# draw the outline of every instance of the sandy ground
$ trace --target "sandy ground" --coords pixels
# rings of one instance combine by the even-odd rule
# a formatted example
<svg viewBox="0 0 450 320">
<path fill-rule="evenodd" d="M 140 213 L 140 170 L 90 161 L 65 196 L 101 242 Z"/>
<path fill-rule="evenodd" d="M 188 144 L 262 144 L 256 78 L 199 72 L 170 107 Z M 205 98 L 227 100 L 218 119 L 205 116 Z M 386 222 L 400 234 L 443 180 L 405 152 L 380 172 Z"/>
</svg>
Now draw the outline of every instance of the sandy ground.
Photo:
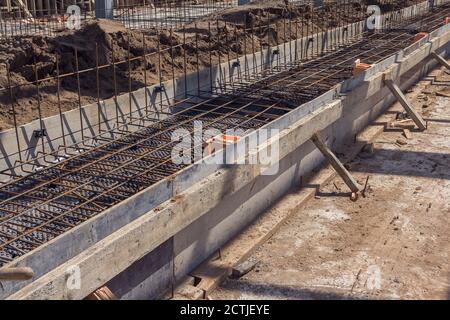
<svg viewBox="0 0 450 320">
<path fill-rule="evenodd" d="M 344 194 L 348 190 L 338 177 L 321 190 L 320 194 L 310 201 L 289 219 L 272 238 L 258 249 L 249 259 L 257 263 L 254 270 L 237 280 L 229 279 L 210 295 L 211 299 L 433 299 L 450 299 L 450 137 L 450 74 L 435 78 L 434 85 L 422 89 L 413 105 L 428 119 L 428 130 L 422 133 L 412 132 L 412 139 L 407 139 L 401 131 L 386 131 L 376 140 L 374 154 L 360 154 L 350 165 L 351 171 L 361 184 L 370 175 L 367 197 L 352 203 Z"/>
</svg>

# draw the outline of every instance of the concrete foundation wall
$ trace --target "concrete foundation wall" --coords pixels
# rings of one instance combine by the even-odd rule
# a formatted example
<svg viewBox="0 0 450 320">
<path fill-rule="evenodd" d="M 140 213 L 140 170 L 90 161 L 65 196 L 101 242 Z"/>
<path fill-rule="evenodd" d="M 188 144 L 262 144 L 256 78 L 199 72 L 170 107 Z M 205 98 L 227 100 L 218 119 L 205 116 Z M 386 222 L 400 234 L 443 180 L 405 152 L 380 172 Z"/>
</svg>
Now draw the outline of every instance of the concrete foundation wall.
<svg viewBox="0 0 450 320">
<path fill-rule="evenodd" d="M 359 22 L 348 26 L 337 28 L 324 32 L 316 34 L 311 38 L 313 42 L 309 43 L 310 38 L 303 38 L 283 44 L 258 52 L 249 54 L 197 72 L 190 73 L 175 80 L 171 80 L 132 92 L 85 106 L 43 119 L 42 127 L 46 132 L 43 144 L 41 139 L 35 137 L 34 132 L 41 130 L 41 121 L 36 120 L 19 127 L 17 133 L 14 128 L 0 132 L 0 170 L 16 175 L 23 174 L 23 170 L 32 171 L 44 161 L 39 156 L 39 152 L 55 152 L 64 146 L 64 135 L 66 146 L 71 146 L 77 144 L 82 147 L 82 141 L 90 146 L 93 142 L 93 138 L 101 133 L 106 136 L 111 136 L 107 131 L 122 125 L 126 129 L 133 130 L 133 123 L 143 123 L 139 120 L 130 121 L 130 116 L 135 120 L 146 116 L 150 119 L 162 119 L 161 111 L 176 113 L 177 109 L 170 109 L 176 100 L 184 99 L 185 95 L 197 95 L 200 91 L 203 96 L 224 92 L 233 83 L 262 73 L 273 68 L 279 68 L 288 63 L 294 62 L 299 57 L 310 57 L 318 51 L 326 50 L 328 46 L 344 40 L 344 36 L 354 37 L 364 31 L 365 22 Z M 31 161 L 22 167 L 16 167 L 19 156 L 19 149 L 23 161 Z M 0 180 L 7 181 L 7 176 L 0 176 Z M 57 154 L 65 155 L 64 149 Z M 320 44 L 317 49 L 316 43 Z"/>
<path fill-rule="evenodd" d="M 222 166 L 216 165 L 193 164 L 169 180 L 163 180 L 120 204 L 87 221 L 70 232 L 62 235 L 34 251 L 19 258 L 10 265 L 32 267 L 37 277 L 44 274 L 88 248 L 93 244 L 160 204 L 185 190 L 197 181 L 210 175 Z M 146 101 L 152 112 L 151 116 L 158 120 L 160 110 L 166 109 L 173 101 L 174 90 L 176 98 L 183 98 L 185 91 L 184 84 L 188 84 L 188 92 L 195 95 L 198 91 L 198 82 L 202 91 L 211 90 L 211 76 L 213 87 L 219 92 L 241 75 L 227 62 L 211 70 L 205 69 L 198 73 L 188 74 L 186 83 L 183 78 L 175 80 L 175 88 L 172 81 L 164 82 L 165 92 L 157 93 L 159 85 L 141 89 L 129 94 L 119 96 L 115 99 L 101 101 L 100 106 L 94 104 L 83 107 L 81 118 L 79 109 L 72 110 L 63 114 L 64 131 L 70 133 L 66 143 L 79 143 L 82 147 L 81 120 L 83 120 L 85 143 L 93 143 L 86 137 L 98 135 L 99 122 L 103 131 L 116 127 L 116 109 L 119 114 L 119 122 L 124 122 L 129 114 L 130 100 L 133 117 L 144 116 Z M 249 74 L 254 75 L 278 65 L 271 52 L 279 50 L 280 61 L 292 56 L 281 45 L 255 54 L 250 54 L 240 58 L 240 65 L 245 67 Z M 0 169 L 10 168 L 18 158 L 15 130 L 11 129 L 0 133 L 0 162 L 4 167 Z M 37 151 L 42 150 L 40 139 L 32 139 L 34 131 L 39 129 L 40 125 L 38 120 L 20 127 L 20 146 L 28 145 L 29 149 L 22 153 L 25 159 L 35 158 Z M 273 128 L 282 129 L 307 114 L 318 106 L 333 99 L 335 94 L 331 92 L 291 113 L 281 121 L 270 124 Z M 62 141 L 59 115 L 44 119 L 44 126 L 47 130 L 46 149 L 57 150 Z M 0 289 L 0 299 L 5 297 L 27 285 L 27 281 L 12 283 L 6 283 Z M 308 38 L 292 41 L 291 45 L 294 49 L 296 41 L 298 50 L 305 49 L 304 56 L 313 54 L 311 46 L 306 51 Z M 358 35 L 363 29 L 364 23 L 352 24 L 350 35 Z M 339 28 L 328 32 L 341 32 L 343 28 Z M 16 167 L 15 174 L 20 174 L 20 167 Z M 325 34 L 318 34 L 316 38 L 325 37 Z M 32 166 L 25 166 L 28 171 Z"/>
<path fill-rule="evenodd" d="M 301 177 L 305 177 L 321 161 L 321 156 L 309 142 L 298 147 L 296 151 L 281 160 L 279 176 L 260 177 L 250 184 L 242 187 L 240 191 L 232 195 L 217 207 L 163 244 L 156 250 L 137 262 L 110 282 L 111 288 L 115 288 L 123 298 L 144 298 L 155 297 L 173 282 L 181 277 L 216 250 L 272 203 L 300 181 Z M 179 173 L 174 179 L 165 180 L 147 189 L 79 226 L 72 231 L 48 243 L 31 254 L 21 257 L 13 265 L 32 266 L 38 277 L 46 273 L 121 227 L 165 201 L 185 190 L 194 183 L 216 171 L 220 166 L 196 164 Z M 450 39 L 447 28 L 443 28 L 433 35 L 408 49 L 409 56 L 406 60 L 403 53 L 391 58 L 329 92 L 282 117 L 267 126 L 285 129 L 302 117 L 337 98 L 338 94 L 352 89 L 344 101 L 345 110 L 344 117 L 324 131 L 329 143 L 337 146 L 359 131 L 378 115 L 392 100 L 385 89 L 380 90 L 379 72 L 396 62 L 405 59 L 397 71 L 404 75 L 427 56 L 427 46 L 434 49 L 447 50 L 447 43 Z M 6 297 L 30 282 L 21 282 L 0 287 L 0 298 Z M 403 86 L 409 85 L 418 79 L 421 69 L 413 72 Z M 430 44 L 426 42 L 432 38 L 440 40 Z M 363 101 L 367 97 L 365 104 L 354 104 Z M 176 257 L 174 266 L 171 261 L 172 257 Z M 372 77 L 379 77 L 374 81 L 368 81 Z M 191 238 L 200 234 L 202 238 Z M 124 104 L 130 97 L 124 97 Z"/>
<path fill-rule="evenodd" d="M 153 252 L 134 264 L 126 271 L 109 282 L 108 286 L 120 295 L 122 299 L 142 299 L 157 298 L 172 288 L 173 282 L 181 279 L 203 261 L 216 252 L 222 246 L 293 187 L 298 187 L 324 159 L 320 152 L 316 148 L 309 141 L 281 160 L 279 174 L 275 176 L 260 176 L 237 192 L 227 197 L 215 208 L 163 244 L 172 250 L 172 255 L 167 257 L 164 265 L 158 259 L 157 270 L 152 273 L 148 273 L 149 277 L 134 287 L 129 286 L 137 281 L 133 278 L 138 274 L 142 278 L 142 270 L 155 270 L 155 264 L 150 257 L 160 255 L 159 251 Z M 386 87 L 375 92 L 369 87 L 368 77 L 366 82 L 361 83 L 356 87 L 351 83 L 345 84 L 354 88 L 343 101 L 344 111 L 343 117 L 322 132 L 327 144 L 335 150 L 346 144 L 353 142 L 357 134 L 386 110 L 395 100 Z M 415 66 L 404 72 L 398 80 L 402 89 L 407 89 L 428 73 L 437 64 L 433 59 L 420 64 L 415 60 Z M 450 51 L 450 44 L 448 43 L 439 49 L 442 55 L 448 55 Z M 409 52 L 414 53 L 413 47 Z"/>
</svg>

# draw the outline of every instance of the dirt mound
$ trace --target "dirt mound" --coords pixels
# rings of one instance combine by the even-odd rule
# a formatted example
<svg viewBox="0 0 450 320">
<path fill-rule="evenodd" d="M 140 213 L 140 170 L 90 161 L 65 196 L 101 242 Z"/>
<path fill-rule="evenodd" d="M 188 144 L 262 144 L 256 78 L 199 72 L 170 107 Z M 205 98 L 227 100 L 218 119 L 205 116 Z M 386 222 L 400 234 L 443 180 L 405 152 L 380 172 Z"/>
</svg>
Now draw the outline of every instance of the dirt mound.
<svg viewBox="0 0 450 320">
<path fill-rule="evenodd" d="M 292 39 L 296 35 L 282 32 L 284 19 L 295 18 L 301 15 L 304 20 L 308 20 L 311 9 L 307 6 L 292 7 L 279 0 L 270 0 L 217 12 L 177 30 L 158 31 L 151 29 L 144 32 L 126 29 L 121 23 L 108 20 L 95 20 L 84 23 L 81 29 L 76 31 L 62 31 L 54 37 L 33 36 L 14 39 L 12 43 L 0 43 L 0 87 L 8 87 L 7 64 L 10 70 L 10 81 L 12 85 L 22 85 L 13 90 L 13 99 L 10 98 L 9 91 L 0 92 L 0 130 L 12 126 L 11 102 L 14 103 L 19 124 L 25 123 L 37 118 L 39 108 L 44 117 L 58 113 L 58 106 L 65 111 L 97 100 L 97 81 L 99 85 L 99 98 L 104 99 L 162 81 L 207 67 L 212 63 L 224 62 L 226 58 L 242 54 L 254 47 L 257 52 L 262 46 L 275 45 Z M 265 25 L 263 29 L 256 28 L 253 35 L 244 32 L 244 27 Z M 33 84 L 37 78 L 47 80 L 39 82 L 39 87 Z M 319 30 L 318 26 L 311 25 L 308 31 Z M 58 83 L 54 78 L 60 76 L 58 98 Z M 76 77 L 76 70 L 85 70 Z M 97 65 L 101 66 L 97 77 Z M 159 48 L 163 50 L 160 54 L 156 53 Z M 183 45 L 184 36 L 188 42 Z M 171 44 L 175 49 L 170 50 Z M 148 56 L 143 58 L 145 52 Z"/>
<path fill-rule="evenodd" d="M 108 20 L 95 20 L 84 23 L 81 29 L 76 31 L 63 31 L 52 37 L 35 36 L 15 38 L 6 43 L 0 42 L 0 129 L 4 129 L 12 126 L 11 102 L 15 104 L 19 125 L 37 118 L 39 107 L 44 117 L 57 114 L 59 104 L 64 111 L 89 103 L 96 102 L 98 93 L 100 99 L 104 99 L 162 81 L 207 67 L 212 63 L 224 62 L 229 57 L 250 53 L 252 46 L 257 52 L 263 46 L 280 44 L 307 33 L 315 32 L 363 17 L 360 4 L 352 3 L 353 9 L 337 14 L 332 2 L 328 3 L 321 9 L 314 10 L 308 5 L 291 5 L 282 0 L 254 1 L 249 5 L 218 11 L 172 32 L 152 29 L 143 32 L 126 29 L 121 23 Z M 286 21 L 297 18 L 300 31 L 286 32 Z M 9 84 L 21 86 L 13 90 L 13 99 L 10 98 L 9 90 L 1 90 Z M 41 79 L 39 86 L 34 85 L 36 78 Z M 6 66 L 9 66 L 10 76 L 8 81 Z M 58 97 L 58 83 L 54 78 L 60 76 Z M 254 28 L 254 34 L 249 34 L 249 28 Z M 78 76 L 74 73 L 78 70 L 83 70 Z M 97 76 L 97 65 L 101 66 Z M 156 53 L 159 47 L 163 51 Z M 406 0 L 406 5 L 413 0 Z M 185 36 L 187 41 L 183 44 Z"/>
<path fill-rule="evenodd" d="M 82 105 L 96 100 L 96 91 L 97 79 L 95 70 L 81 73 L 79 79 L 73 74 L 76 70 L 95 69 L 96 65 L 109 65 L 113 60 L 113 50 L 115 63 L 134 57 L 143 55 L 142 33 L 130 32 L 120 24 L 110 21 L 100 20 L 87 23 L 79 30 L 62 32 L 55 37 L 47 37 L 37 36 L 17 38 L 7 43 L 0 43 L 0 87 L 8 87 L 7 65 L 10 68 L 10 84 L 21 86 L 13 90 L 13 96 L 19 123 L 25 123 L 34 119 L 38 116 L 38 107 L 40 107 L 43 115 L 48 116 L 57 112 L 57 80 L 40 81 L 39 85 L 40 102 L 37 98 L 37 87 L 32 83 L 39 79 L 49 79 L 60 75 L 60 94 L 61 106 L 63 110 L 68 110 L 78 106 L 78 85 L 79 83 Z M 129 67 L 124 63 L 118 63 L 115 70 L 117 85 L 112 84 L 113 72 L 112 68 L 102 68 L 99 72 L 100 98 L 107 98 L 113 95 L 116 90 L 118 94 L 128 90 L 129 86 L 133 90 L 144 85 L 140 82 L 142 75 L 134 79 L 132 74 L 130 83 L 126 71 Z M 12 125 L 11 99 L 8 91 L 1 91 L 0 96 L 0 125 L 3 129 Z M 154 70 L 155 66 L 150 60 L 146 63 L 142 61 L 133 61 L 131 68 L 132 72 L 138 69 L 143 71 L 144 65 L 150 72 L 149 82 L 155 82 Z M 157 36 L 146 38 L 147 52 L 155 51 Z"/>
<path fill-rule="evenodd" d="M 209 66 L 210 58 L 209 51 L 211 47 L 211 62 L 217 63 L 220 55 L 223 60 L 227 51 L 242 53 L 242 44 L 229 43 L 224 45 L 212 39 L 212 35 L 200 34 L 194 44 L 195 34 L 187 34 L 186 45 L 183 45 L 183 35 L 177 32 L 148 30 L 145 33 L 124 28 L 122 24 L 106 20 L 95 20 L 84 24 L 80 30 L 60 32 L 56 37 L 33 36 L 14 39 L 12 43 L 0 43 L 0 87 L 8 87 L 7 67 L 9 65 L 11 85 L 21 85 L 13 90 L 13 101 L 8 91 L 0 89 L 0 130 L 12 126 L 11 102 L 14 102 L 19 123 L 26 123 L 38 117 L 38 111 L 40 107 L 43 117 L 58 113 L 57 84 L 55 77 L 60 76 L 60 89 L 59 96 L 63 112 L 79 106 L 78 92 L 79 90 L 82 105 L 97 101 L 97 81 L 98 81 L 100 99 L 104 99 L 149 85 L 180 76 L 185 72 L 197 71 L 197 57 L 199 69 Z M 39 88 L 35 84 L 36 78 L 40 79 Z M 97 77 L 96 65 L 100 66 Z M 77 77 L 76 70 L 82 71 Z M 39 89 L 40 99 L 36 93 Z M 158 55 L 158 47 L 161 51 Z"/>
</svg>

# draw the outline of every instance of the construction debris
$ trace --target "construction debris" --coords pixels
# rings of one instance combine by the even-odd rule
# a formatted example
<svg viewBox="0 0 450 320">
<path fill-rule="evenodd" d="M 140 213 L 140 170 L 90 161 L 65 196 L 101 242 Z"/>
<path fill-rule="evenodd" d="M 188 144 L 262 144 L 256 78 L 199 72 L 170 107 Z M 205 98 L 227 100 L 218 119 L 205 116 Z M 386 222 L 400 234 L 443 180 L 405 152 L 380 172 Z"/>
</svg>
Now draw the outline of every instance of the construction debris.
<svg viewBox="0 0 450 320">
<path fill-rule="evenodd" d="M 117 300 L 117 298 L 114 294 L 108 287 L 105 286 L 98 289 L 94 292 L 88 296 L 87 295 L 86 300 Z"/>
<path fill-rule="evenodd" d="M 407 145 L 408 143 L 407 141 L 401 138 L 400 138 L 396 140 L 396 143 L 401 146 Z"/>
<path fill-rule="evenodd" d="M 231 277 L 236 279 L 239 278 L 240 278 L 248 273 L 254 269 L 257 264 L 257 261 L 252 261 L 248 260 L 232 268 Z"/>
</svg>

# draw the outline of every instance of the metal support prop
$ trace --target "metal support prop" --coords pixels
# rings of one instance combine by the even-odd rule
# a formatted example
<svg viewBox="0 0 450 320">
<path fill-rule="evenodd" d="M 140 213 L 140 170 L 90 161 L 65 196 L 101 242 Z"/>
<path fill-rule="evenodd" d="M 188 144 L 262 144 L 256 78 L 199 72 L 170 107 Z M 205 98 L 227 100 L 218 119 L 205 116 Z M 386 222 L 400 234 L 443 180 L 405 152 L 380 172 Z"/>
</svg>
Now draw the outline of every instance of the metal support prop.
<svg viewBox="0 0 450 320">
<path fill-rule="evenodd" d="M 426 130 L 426 122 L 416 110 L 412 107 L 399 87 L 393 81 L 390 76 L 385 74 L 383 80 L 386 85 L 394 95 L 403 107 L 409 116 L 414 122 L 421 131 Z"/>
<path fill-rule="evenodd" d="M 326 158 L 331 165 L 343 180 L 353 193 L 356 193 L 362 190 L 362 188 L 343 165 L 337 157 L 322 141 L 319 134 L 320 133 L 316 133 L 312 136 L 311 140 Z"/>
<path fill-rule="evenodd" d="M 443 66 L 449 70 L 450 70 L 450 63 L 448 62 L 442 57 L 434 52 L 432 52 L 431 55 L 435 60 Z"/>
</svg>

